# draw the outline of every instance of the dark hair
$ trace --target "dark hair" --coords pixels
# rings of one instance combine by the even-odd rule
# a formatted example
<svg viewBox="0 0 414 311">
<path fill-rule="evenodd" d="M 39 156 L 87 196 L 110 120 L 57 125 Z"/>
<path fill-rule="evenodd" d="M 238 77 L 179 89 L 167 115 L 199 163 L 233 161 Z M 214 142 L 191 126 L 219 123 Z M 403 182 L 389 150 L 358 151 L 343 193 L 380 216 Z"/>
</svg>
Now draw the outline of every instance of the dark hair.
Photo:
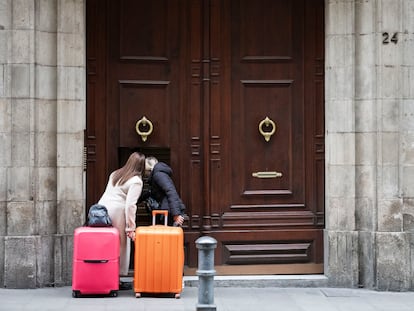
<svg viewBox="0 0 414 311">
<path fill-rule="evenodd" d="M 133 176 L 139 176 L 141 177 L 145 167 L 145 157 L 142 153 L 134 152 L 130 156 L 124 166 L 114 172 L 113 175 L 112 182 L 114 186 L 117 184 L 122 185 Z"/>
</svg>

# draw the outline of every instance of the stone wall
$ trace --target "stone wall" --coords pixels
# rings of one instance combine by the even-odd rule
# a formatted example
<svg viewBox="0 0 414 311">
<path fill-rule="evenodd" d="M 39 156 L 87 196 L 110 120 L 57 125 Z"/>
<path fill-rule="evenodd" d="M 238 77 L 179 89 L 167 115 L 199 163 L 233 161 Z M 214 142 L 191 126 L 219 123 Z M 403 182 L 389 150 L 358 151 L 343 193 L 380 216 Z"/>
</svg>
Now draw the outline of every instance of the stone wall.
<svg viewBox="0 0 414 311">
<path fill-rule="evenodd" d="M 71 237 L 74 227 L 82 223 L 84 216 L 84 187 L 82 163 L 83 145 L 83 131 L 85 125 L 85 30 L 83 0 L 0 0 L 0 147 L 0 284 L 5 287 L 26 288 L 70 283 Z"/>
<path fill-rule="evenodd" d="M 326 200 L 325 273 L 331 286 L 351 287 L 361 286 L 383 290 L 414 290 L 414 197 L 414 0 L 326 0 L 326 84 L 325 120 L 326 124 Z M 71 279 L 72 241 L 73 229 L 84 222 L 84 207 L 83 132 L 86 123 L 85 42 L 85 0 L 0 0 L 0 271 L 0 286 L 19 288 L 30 288 L 54 285 L 70 285 Z M 389 35 L 388 42 L 383 43 L 385 34 Z M 396 32 L 398 41 L 390 40 Z"/>
<path fill-rule="evenodd" d="M 403 290 L 414 289 L 411 282 L 414 264 L 412 253 L 414 175 L 413 171 L 414 155 L 414 114 L 414 55 L 413 51 L 414 25 L 414 0 L 344 0 L 326 2 L 326 147 L 326 166 L 327 170 L 326 205 L 327 222 L 326 231 L 326 273 L 332 285 L 345 286 L 361 286 L 383 290 Z"/>
</svg>

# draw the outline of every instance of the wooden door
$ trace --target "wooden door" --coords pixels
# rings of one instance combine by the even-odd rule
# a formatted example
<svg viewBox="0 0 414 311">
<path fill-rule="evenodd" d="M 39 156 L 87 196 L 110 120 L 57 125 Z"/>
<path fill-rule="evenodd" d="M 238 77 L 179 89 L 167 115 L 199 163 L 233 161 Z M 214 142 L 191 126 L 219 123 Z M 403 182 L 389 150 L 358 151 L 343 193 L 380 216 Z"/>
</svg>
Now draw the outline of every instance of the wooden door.
<svg viewBox="0 0 414 311">
<path fill-rule="evenodd" d="M 215 259 L 218 274 L 237 273 L 322 273 L 324 213 L 324 107 L 323 0 L 197 0 L 105 1 L 89 0 L 87 4 L 88 46 L 88 117 L 87 139 L 88 168 L 88 198 L 96 198 L 106 182 L 100 170 L 104 169 L 106 175 L 121 164 L 126 151 L 140 150 L 147 154 L 161 152 L 174 171 L 174 179 L 187 208 L 188 218 L 185 226 L 187 266 L 197 266 L 197 251 L 194 241 L 201 235 L 212 235 L 218 242 Z M 152 122 L 153 132 L 144 140 L 136 133 L 136 123 L 144 116 Z M 137 129 L 145 132 L 150 128 L 141 122 Z"/>
<path fill-rule="evenodd" d="M 214 1 L 211 10 L 211 56 L 217 68 L 222 68 L 217 78 L 212 75 L 210 110 L 209 140 L 210 152 L 209 170 L 210 176 L 210 214 L 212 218 L 212 235 L 220 242 L 216 254 L 216 261 L 228 267 L 219 271 L 246 273 L 258 271 L 253 265 L 268 265 L 263 268 L 269 273 L 279 273 L 283 271 L 322 272 L 323 251 L 324 195 L 323 176 L 324 172 L 323 79 L 323 1 L 279 0 L 237 1 Z M 297 264 L 288 269 L 284 264 Z M 236 266 L 250 264 L 246 267 Z"/>
</svg>

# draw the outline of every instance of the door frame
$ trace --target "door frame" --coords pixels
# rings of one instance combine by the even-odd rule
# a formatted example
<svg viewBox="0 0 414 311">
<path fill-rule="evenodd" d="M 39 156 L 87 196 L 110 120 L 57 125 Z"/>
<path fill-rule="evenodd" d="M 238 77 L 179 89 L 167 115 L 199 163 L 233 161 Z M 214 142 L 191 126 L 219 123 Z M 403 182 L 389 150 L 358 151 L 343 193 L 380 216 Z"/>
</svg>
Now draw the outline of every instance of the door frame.
<svg viewBox="0 0 414 311">
<path fill-rule="evenodd" d="M 104 67 L 106 66 L 102 63 L 98 63 L 96 60 L 88 59 L 88 68 L 99 69 L 95 72 L 88 71 L 88 76 L 95 75 L 95 79 L 92 83 L 98 84 L 101 82 L 103 82 L 100 87 L 103 90 L 105 90 L 104 86 L 105 84 L 103 79 L 105 79 L 103 74 L 100 75 L 98 72 L 100 67 L 102 71 L 100 72 L 105 72 Z M 108 171 L 109 168 L 105 168 L 103 171 L 101 167 L 93 167 L 94 157 L 99 157 L 99 150 L 93 150 L 88 148 L 86 152 L 87 154 L 87 165 L 90 165 L 97 171 L 104 172 Z M 95 101 L 91 106 L 91 101 L 88 101 L 87 110 L 87 117 L 93 114 L 93 110 L 99 109 L 99 101 Z M 85 133 L 86 143 L 87 146 L 93 145 L 93 141 L 91 144 L 90 140 L 93 140 L 95 136 L 90 134 L 87 129 Z M 100 180 L 102 185 L 105 185 L 107 179 L 106 174 L 101 175 L 97 174 L 97 175 Z M 99 131 L 105 128 L 105 122 L 101 123 L 94 129 Z M 96 197 L 86 204 L 90 206 L 93 201 L 96 201 Z M 204 168 L 204 172 L 208 174 L 209 169 Z M 105 44 L 105 40 L 101 41 L 97 44 Z M 103 190 L 99 191 L 93 190 L 97 193 L 101 193 Z M 207 147 L 204 152 L 210 152 Z M 100 154 L 105 157 L 106 152 Z M 207 185 L 204 186 L 208 189 L 203 189 L 205 190 L 209 190 Z M 88 173 L 92 169 L 88 167 Z M 205 227 L 206 231 L 208 231 L 209 227 Z M 103 91 L 99 94 L 105 94 L 105 92 Z M 208 179 L 208 176 L 205 176 L 205 179 Z M 102 16 L 96 18 L 103 18 Z M 325 206 L 325 213 L 326 211 L 326 204 Z M 99 185 L 99 182 L 95 184 Z M 103 161 L 106 163 L 108 161 Z M 196 237 L 194 235 L 194 240 Z M 209 193 L 208 191 L 205 193 Z"/>
</svg>

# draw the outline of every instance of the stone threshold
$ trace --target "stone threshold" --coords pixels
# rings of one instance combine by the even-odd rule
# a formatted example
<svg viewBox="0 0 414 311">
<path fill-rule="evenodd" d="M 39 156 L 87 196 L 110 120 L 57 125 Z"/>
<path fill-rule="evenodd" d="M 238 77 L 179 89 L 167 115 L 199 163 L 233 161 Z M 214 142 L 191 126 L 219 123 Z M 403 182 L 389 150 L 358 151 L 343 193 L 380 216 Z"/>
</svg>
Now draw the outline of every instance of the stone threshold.
<svg viewBox="0 0 414 311">
<path fill-rule="evenodd" d="M 283 287 L 328 287 L 328 279 L 325 275 L 316 275 L 249 275 L 227 276 L 214 276 L 214 286 L 217 287 Z M 185 286 L 192 287 L 198 287 L 198 276 L 184 276 L 184 280 Z"/>
</svg>

